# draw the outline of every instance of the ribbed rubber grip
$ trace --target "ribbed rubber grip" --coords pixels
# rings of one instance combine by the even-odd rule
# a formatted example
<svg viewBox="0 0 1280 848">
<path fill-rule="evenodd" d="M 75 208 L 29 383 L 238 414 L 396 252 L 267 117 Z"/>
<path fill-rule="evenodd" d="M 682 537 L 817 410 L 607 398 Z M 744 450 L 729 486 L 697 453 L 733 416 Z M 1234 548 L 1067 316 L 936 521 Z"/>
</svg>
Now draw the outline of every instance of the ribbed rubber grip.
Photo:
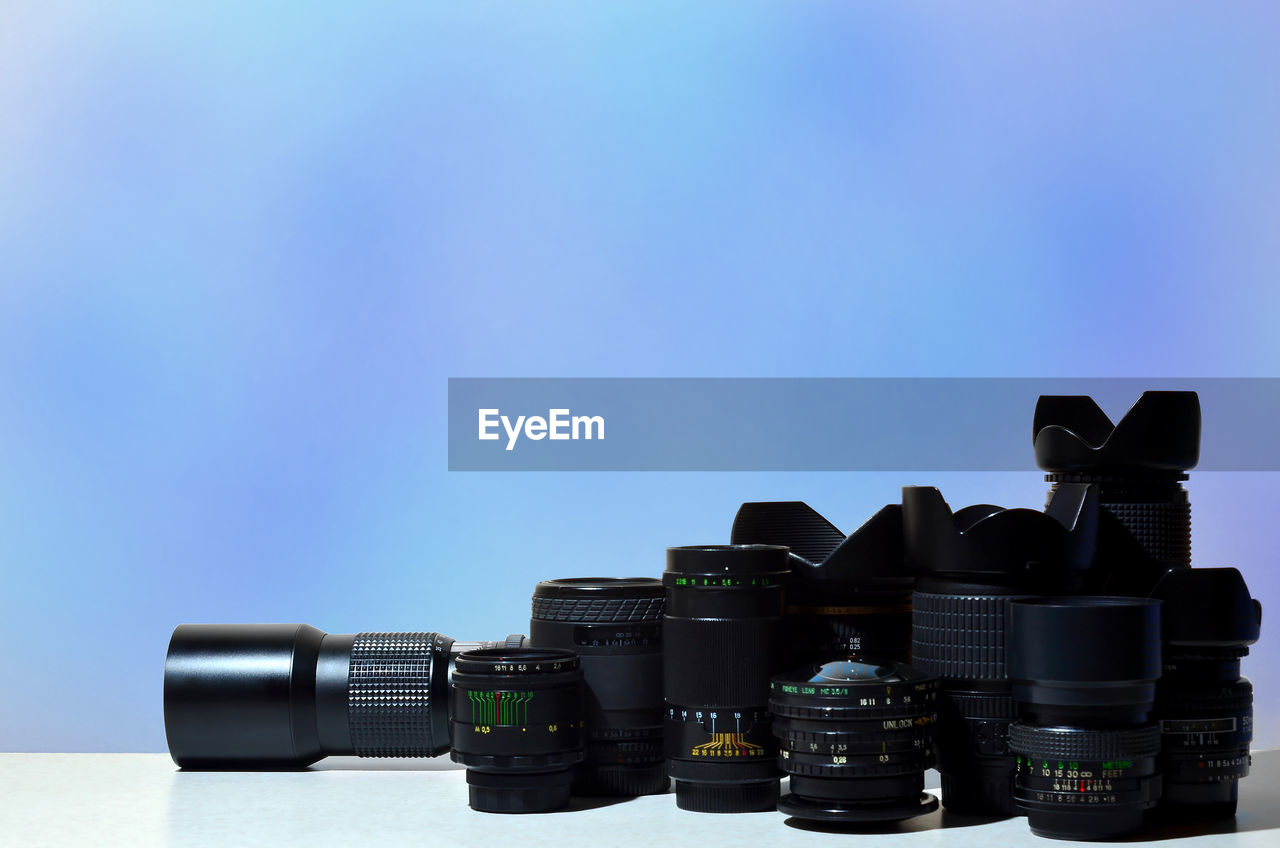
<svg viewBox="0 0 1280 848">
<path fill-rule="evenodd" d="M 1012 751 L 1037 757 L 1092 761 L 1154 757 L 1161 751 L 1161 731 L 1158 725 L 1119 730 L 1087 730 L 1035 727 L 1016 722 L 1009 727 L 1009 747 Z"/>
<path fill-rule="evenodd" d="M 746 707 L 767 704 L 770 678 L 778 670 L 780 620 L 775 618 L 726 620 L 716 619 L 692 619 L 667 617 L 664 622 L 664 698 L 670 704 L 701 707 Z"/>
<path fill-rule="evenodd" d="M 1191 567 L 1191 542 L 1190 505 L 1185 503 L 1103 503 L 1104 507 L 1115 514 L 1148 554 L 1157 561 L 1177 563 L 1185 567 Z"/>
<path fill-rule="evenodd" d="M 967 680 L 1006 680 L 1006 633 L 1009 601 L 1028 596 L 957 595 L 915 592 L 913 596 L 912 641 L 912 665 L 930 674 L 943 678 Z"/>
<path fill-rule="evenodd" d="M 613 598 L 548 597 L 534 596 L 532 600 L 532 616 L 534 620 L 579 622 L 584 623 L 605 623 L 647 621 L 657 621 L 662 619 L 665 597 Z"/>
<path fill-rule="evenodd" d="M 447 660 L 452 640 L 432 632 L 362 633 L 356 635 L 352 646 L 348 687 L 348 717 L 353 751 L 361 757 L 431 757 L 448 748 L 447 729 L 447 702 L 442 693 L 447 693 Z M 445 728 L 446 738 L 437 738 L 439 727 Z M 432 718 L 433 709 L 441 714 Z"/>
</svg>

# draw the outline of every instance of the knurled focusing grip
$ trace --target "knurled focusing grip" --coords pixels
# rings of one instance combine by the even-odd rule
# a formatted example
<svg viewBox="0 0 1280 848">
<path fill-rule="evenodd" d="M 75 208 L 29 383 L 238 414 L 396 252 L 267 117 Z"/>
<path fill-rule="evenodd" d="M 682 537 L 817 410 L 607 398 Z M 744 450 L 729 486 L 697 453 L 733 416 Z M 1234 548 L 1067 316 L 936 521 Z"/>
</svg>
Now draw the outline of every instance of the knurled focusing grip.
<svg viewBox="0 0 1280 848">
<path fill-rule="evenodd" d="M 432 757 L 449 750 L 448 708 L 450 650 L 454 640 L 435 632 L 366 633 L 357 634 L 352 645 L 348 681 L 348 717 L 352 747 L 356 755 L 364 757 Z"/>
</svg>

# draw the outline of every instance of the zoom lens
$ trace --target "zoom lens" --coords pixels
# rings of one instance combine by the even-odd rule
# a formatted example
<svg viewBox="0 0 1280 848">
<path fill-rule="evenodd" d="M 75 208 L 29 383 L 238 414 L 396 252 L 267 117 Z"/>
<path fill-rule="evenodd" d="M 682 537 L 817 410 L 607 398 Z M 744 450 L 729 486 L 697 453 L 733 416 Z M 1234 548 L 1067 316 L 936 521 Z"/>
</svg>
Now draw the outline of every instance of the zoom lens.
<svg viewBox="0 0 1280 848">
<path fill-rule="evenodd" d="M 164 675 L 164 711 L 167 740 L 173 761 L 182 768 L 301 768 L 329 755 L 355 755 L 365 757 L 434 757 L 449 749 L 448 689 L 455 656 L 465 650 L 504 643 L 462 643 L 435 632 L 328 634 L 303 624 L 215 624 L 177 626 L 170 641 Z M 512 636 L 505 643 L 517 648 L 524 637 Z"/>
<path fill-rule="evenodd" d="M 585 761 L 576 769 L 573 787 L 574 795 L 635 796 L 665 792 L 669 784 L 663 754 L 662 647 L 662 614 L 665 594 L 660 580 L 652 578 L 576 578 L 544 581 L 535 588 L 532 601 L 531 642 L 535 647 L 572 649 L 579 655 L 585 681 L 587 745 Z"/>
<path fill-rule="evenodd" d="M 1229 817 L 1236 813 L 1239 780 L 1249 774 L 1253 716 L 1253 689 L 1249 680 L 1240 676 L 1240 661 L 1259 637 L 1261 606 L 1251 596 L 1241 574 L 1234 568 L 1199 568 L 1168 572 L 1151 596 L 1162 601 L 1163 675 L 1157 687 L 1156 712 L 1162 731 L 1163 813 L 1170 818 L 1201 820 Z"/>
<path fill-rule="evenodd" d="M 731 537 L 732 544 L 780 544 L 790 547 L 791 575 L 787 585 L 786 632 L 786 666 L 803 666 L 854 653 L 904 661 L 910 657 L 912 578 L 905 569 L 901 506 L 886 505 L 848 537 L 804 502 L 743 503 L 734 520 Z"/>
<path fill-rule="evenodd" d="M 669 547 L 663 583 L 667 591 L 663 632 L 664 697 L 667 705 L 665 739 L 669 774 L 675 781 L 677 807 L 691 811 L 728 813 L 773 810 L 778 799 L 777 747 L 771 733 L 767 707 L 770 677 L 779 671 L 780 631 L 789 549 L 778 545 Z"/>
<path fill-rule="evenodd" d="M 1160 605 L 1158 600 L 1105 597 L 1070 597 L 1014 601 L 1010 606 L 1010 674 L 1019 717 L 1009 731 L 1009 746 L 1016 758 L 1015 799 L 1026 814 L 1034 834 L 1065 839 L 1115 838 L 1138 830 L 1160 797 L 1160 728 L 1150 720 L 1160 671 Z"/>
<path fill-rule="evenodd" d="M 1065 483 L 1093 483 L 1099 487 L 1102 506 L 1114 515 L 1137 543 L 1148 562 L 1140 566 L 1128 558 L 1112 587 L 1127 595 L 1130 591 L 1146 595 L 1159 575 L 1171 568 L 1187 568 L 1191 562 L 1191 534 L 1190 501 L 1182 483 L 1199 459 L 1201 412 L 1197 393 L 1184 391 L 1147 391 L 1114 426 L 1092 398 L 1085 396 L 1040 396 L 1033 423 L 1035 457 L 1053 491 Z M 1115 559 L 1121 551 L 1105 551 Z"/>
<path fill-rule="evenodd" d="M 1096 492 L 1085 486 L 1063 486 L 1055 494 L 1048 513 L 976 504 L 953 513 L 935 487 L 903 487 L 903 517 L 908 564 L 917 573 L 917 590 L 913 597 L 912 665 L 942 680 L 937 737 L 937 765 L 942 781 L 942 803 L 949 811 L 977 815 L 1013 815 L 1016 811 L 1012 795 L 1013 761 L 1008 755 L 1007 731 L 1016 711 L 1006 671 L 1007 613 L 1009 601 L 1079 583 L 1092 564 L 1093 522 L 1098 516 Z"/>
<path fill-rule="evenodd" d="M 583 676 L 577 656 L 572 651 L 484 649 L 458 655 L 452 693 L 452 760 L 466 766 L 470 806 L 477 811 L 501 813 L 545 812 L 563 808 L 569 801 L 573 767 L 583 759 Z"/>
<path fill-rule="evenodd" d="M 934 764 L 933 743 L 937 719 L 939 680 L 899 662 L 879 663 L 852 656 L 776 676 L 771 682 L 769 706 L 773 716 L 773 731 L 780 744 L 779 765 L 790 777 L 790 791 L 777 802 L 778 811 L 797 818 L 840 823 L 858 823 L 901 820 L 936 810 L 939 801 L 923 790 L 923 772 Z"/>
</svg>

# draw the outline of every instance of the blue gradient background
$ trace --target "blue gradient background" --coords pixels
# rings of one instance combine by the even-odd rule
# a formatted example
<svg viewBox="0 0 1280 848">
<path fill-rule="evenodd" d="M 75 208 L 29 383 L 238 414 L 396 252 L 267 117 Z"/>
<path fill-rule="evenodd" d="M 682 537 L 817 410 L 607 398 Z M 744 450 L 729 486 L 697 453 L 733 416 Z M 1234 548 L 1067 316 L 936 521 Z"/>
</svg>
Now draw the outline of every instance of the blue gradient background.
<svg viewBox="0 0 1280 848">
<path fill-rule="evenodd" d="M 1274 4 L 997 4 L 979 15 L 972 5 L 563 3 L 225 5 L 9 3 L 0 30 L 0 635 L 0 750 L 164 750 L 160 679 L 169 632 L 177 622 L 298 620 L 336 631 L 436 629 L 461 637 L 493 638 L 523 627 L 534 581 L 563 575 L 657 573 L 665 546 L 724 539 L 741 500 L 804 498 L 849 530 L 909 483 L 937 483 L 952 503 L 1042 504 L 1045 485 L 1029 460 L 1026 474 L 451 474 L 446 471 L 447 376 L 1276 376 L 1280 362 L 1280 92 L 1279 11 Z M 1276 474 L 1193 474 L 1196 564 L 1239 564 L 1268 609 L 1280 610 L 1275 555 Z M 1280 745 L 1279 639 L 1268 629 L 1246 666 L 1258 687 L 1259 748 Z"/>
</svg>

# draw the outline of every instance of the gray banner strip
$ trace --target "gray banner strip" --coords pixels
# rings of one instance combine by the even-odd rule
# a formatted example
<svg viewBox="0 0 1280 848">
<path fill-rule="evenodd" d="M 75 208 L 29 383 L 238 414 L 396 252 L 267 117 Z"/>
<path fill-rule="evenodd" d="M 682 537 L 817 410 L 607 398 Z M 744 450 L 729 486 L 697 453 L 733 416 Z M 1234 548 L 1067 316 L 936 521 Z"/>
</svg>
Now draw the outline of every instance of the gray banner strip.
<svg viewBox="0 0 1280 848">
<path fill-rule="evenodd" d="M 450 471 L 1033 471 L 1032 418 L 1040 394 L 1091 395 L 1115 423 L 1146 389 L 1198 391 L 1203 417 L 1200 471 L 1280 471 L 1280 450 L 1275 435 L 1280 415 L 1280 378 L 1115 379 L 1011 378 L 750 378 L 450 378 L 448 386 Z"/>
</svg>

